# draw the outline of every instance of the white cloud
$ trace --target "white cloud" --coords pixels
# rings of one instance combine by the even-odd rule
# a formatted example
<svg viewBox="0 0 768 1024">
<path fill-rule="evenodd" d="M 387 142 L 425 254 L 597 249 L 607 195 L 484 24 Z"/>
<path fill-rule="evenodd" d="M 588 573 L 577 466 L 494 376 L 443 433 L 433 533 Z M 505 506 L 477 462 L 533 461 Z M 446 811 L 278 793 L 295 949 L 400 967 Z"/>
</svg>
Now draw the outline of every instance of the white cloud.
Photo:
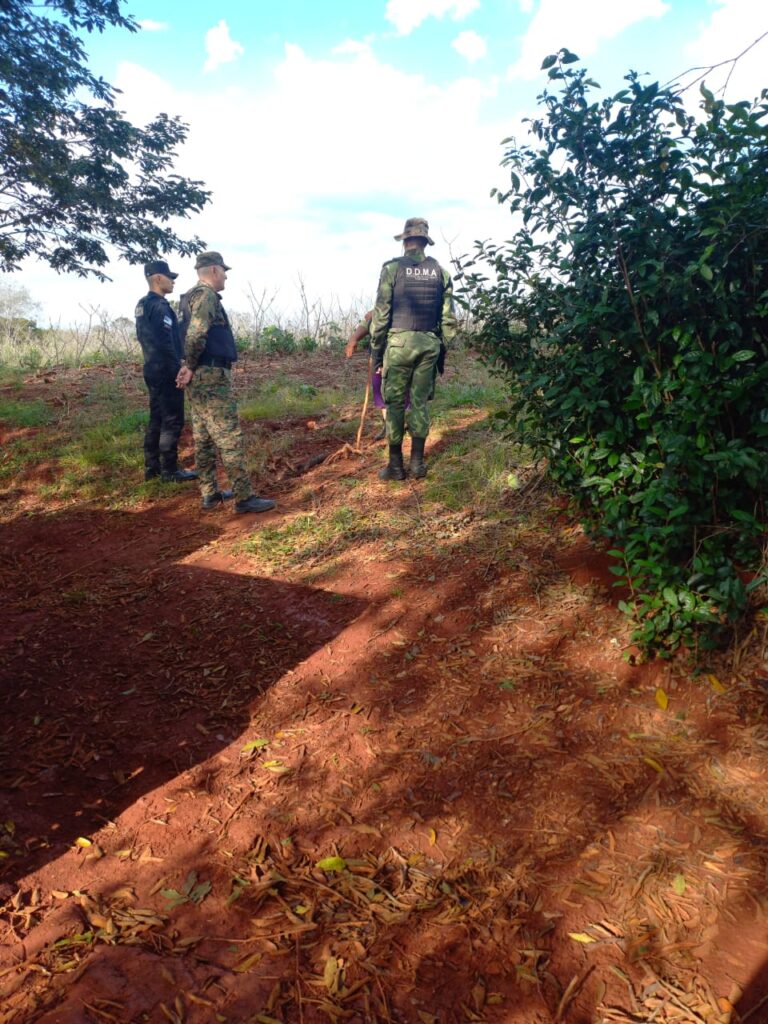
<svg viewBox="0 0 768 1024">
<path fill-rule="evenodd" d="M 357 54 L 370 52 L 370 44 L 364 41 L 350 39 L 346 39 L 340 44 L 333 48 L 333 55 Z"/>
<path fill-rule="evenodd" d="M 481 0 L 388 0 L 385 12 L 386 19 L 392 23 L 400 35 L 407 35 L 417 28 L 429 17 L 442 18 L 448 14 L 453 20 L 460 21 L 479 8 Z"/>
<path fill-rule="evenodd" d="M 714 0 L 714 9 L 708 22 L 699 22 L 698 33 L 686 47 L 684 60 L 688 67 L 706 68 L 738 56 L 768 29 L 765 11 L 751 0 Z M 729 75 L 726 98 L 730 102 L 757 97 L 766 85 L 765 67 L 768 54 L 768 39 L 764 39 L 733 65 L 729 63 L 707 74 L 706 85 L 714 92 L 723 87 Z"/>
<path fill-rule="evenodd" d="M 453 40 L 451 44 L 454 49 L 469 62 L 472 63 L 486 56 L 487 52 L 487 45 L 485 39 L 473 31 L 466 31 L 461 33 Z"/>
<path fill-rule="evenodd" d="M 182 90 L 138 65 L 122 63 L 113 81 L 121 91 L 121 106 L 133 123 L 144 123 L 157 113 L 157 96 L 163 96 L 163 108 L 190 124 L 189 136 L 174 165 L 177 173 L 203 180 L 215 196 L 202 214 L 176 224 L 181 234 L 197 233 L 232 265 L 225 297 L 230 309 L 248 309 L 247 288 L 279 294 L 277 302 L 287 317 L 300 306 L 296 278 L 303 276 L 309 297 L 320 297 L 327 307 L 336 296 L 342 308 L 371 303 L 382 261 L 400 251 L 393 238 L 409 215 L 429 219 L 437 259 L 449 263 L 448 239 L 457 255 L 469 251 L 475 238 L 502 236 L 508 230 L 509 212 L 488 197 L 491 186 L 500 184 L 501 139 L 515 129 L 506 114 L 502 122 L 491 122 L 484 108 L 494 97 L 493 88 L 469 76 L 439 86 L 421 74 L 403 71 L 379 60 L 370 48 L 316 61 L 296 45 L 287 45 L 267 91 L 203 89 L 193 77 Z M 102 305 L 115 315 L 131 315 L 143 285 L 141 270 L 114 263 L 107 270 L 116 279 L 113 285 L 86 284 L 31 268 L 24 280 L 33 295 L 45 295 L 47 314 L 82 321 L 81 303 Z M 376 110 L 401 110 L 396 133 L 397 152 L 388 146 L 385 159 L 376 158 Z M 169 257 L 172 269 L 180 272 L 178 292 L 194 281 L 193 260 Z M 421 167 L 418 174 L 403 176 L 396 172 L 396 152 L 406 153 Z M 259 126 L 258 150 L 254 154 L 252 133 L 241 130 L 244 124 Z M 210 145 L 210 137 L 227 139 L 226 153 Z"/>
<path fill-rule="evenodd" d="M 206 32 L 205 43 L 207 58 L 203 68 L 204 73 L 213 71 L 223 64 L 232 62 L 245 52 L 242 45 L 231 38 L 229 27 L 223 18 L 218 24 Z"/>
<path fill-rule="evenodd" d="M 168 22 L 160 22 L 149 19 L 139 20 L 138 25 L 142 30 L 151 32 L 164 31 L 170 27 Z"/>
<path fill-rule="evenodd" d="M 613 38 L 632 25 L 649 18 L 660 18 L 670 10 L 669 4 L 663 0 L 635 0 L 631 3 L 618 3 L 614 0 L 582 0 L 578 3 L 568 0 L 542 0 L 523 39 L 519 61 L 509 69 L 509 77 L 535 78 L 539 74 L 543 58 L 565 46 L 583 58 L 594 53 L 602 41 Z"/>
<path fill-rule="evenodd" d="M 519 6 L 521 13 L 531 13 L 534 8 L 534 0 L 518 0 Z"/>
</svg>

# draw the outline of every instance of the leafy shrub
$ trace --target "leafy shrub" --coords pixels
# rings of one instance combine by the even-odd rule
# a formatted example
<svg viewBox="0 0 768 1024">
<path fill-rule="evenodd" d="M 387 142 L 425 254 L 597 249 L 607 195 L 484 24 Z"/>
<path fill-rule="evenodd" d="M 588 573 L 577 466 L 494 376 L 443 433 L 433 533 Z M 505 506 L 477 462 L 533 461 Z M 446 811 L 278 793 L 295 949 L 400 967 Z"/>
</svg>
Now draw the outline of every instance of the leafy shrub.
<svg viewBox="0 0 768 1024">
<path fill-rule="evenodd" d="M 297 350 L 296 338 L 292 333 L 274 325 L 263 329 L 258 338 L 258 348 L 268 354 L 281 355 L 294 354 Z"/>
<path fill-rule="evenodd" d="M 530 144 L 505 140 L 511 188 L 496 194 L 522 225 L 508 243 L 476 243 L 476 254 L 463 260 L 464 294 L 479 327 L 477 342 L 485 357 L 511 384 L 510 416 L 526 441 L 548 457 L 552 476 L 579 497 L 589 529 L 611 540 L 617 580 L 629 585 L 631 597 L 622 607 L 637 623 L 635 639 L 645 651 L 669 652 L 681 643 L 711 645 L 748 609 L 750 589 L 759 584 L 768 478 L 768 107 L 766 90 L 759 101 L 724 104 L 702 86 L 702 118 L 689 116 L 679 95 L 630 73 L 620 93 L 594 101 L 595 81 L 567 66 L 579 59 L 564 49 L 543 63 L 556 90 L 539 96 L 543 116 L 530 122 Z"/>
</svg>

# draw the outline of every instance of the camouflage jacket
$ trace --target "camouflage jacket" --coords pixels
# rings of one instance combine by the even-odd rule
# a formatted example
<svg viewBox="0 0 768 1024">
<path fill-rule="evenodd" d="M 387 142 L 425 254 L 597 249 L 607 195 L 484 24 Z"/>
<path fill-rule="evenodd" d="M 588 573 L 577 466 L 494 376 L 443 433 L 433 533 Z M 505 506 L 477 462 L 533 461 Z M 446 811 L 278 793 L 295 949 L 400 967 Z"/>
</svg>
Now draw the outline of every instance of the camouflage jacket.
<svg viewBox="0 0 768 1024">
<path fill-rule="evenodd" d="M 393 293 L 398 263 L 394 259 L 383 264 L 378 286 L 376 303 L 371 324 L 371 347 L 381 360 L 392 320 L 392 307 Z M 441 318 L 437 333 L 444 345 L 448 348 L 455 335 L 457 326 L 453 305 L 452 279 L 447 271 L 441 267 L 444 288 Z M 426 256 L 420 249 L 409 253 L 416 261 L 421 262 Z"/>
<path fill-rule="evenodd" d="M 186 364 L 192 371 L 196 370 L 199 359 L 206 345 L 210 328 L 215 325 L 229 326 L 229 321 L 218 293 L 206 283 L 200 282 L 186 294 L 190 310 L 190 320 L 186 331 L 185 346 Z"/>
</svg>

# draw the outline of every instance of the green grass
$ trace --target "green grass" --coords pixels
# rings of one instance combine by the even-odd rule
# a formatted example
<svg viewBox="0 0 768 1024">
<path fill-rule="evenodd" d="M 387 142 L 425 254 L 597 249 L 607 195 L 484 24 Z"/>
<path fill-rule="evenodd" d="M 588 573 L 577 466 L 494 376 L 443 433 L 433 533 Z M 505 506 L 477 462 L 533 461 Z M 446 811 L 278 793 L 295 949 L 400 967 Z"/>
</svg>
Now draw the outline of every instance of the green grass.
<svg viewBox="0 0 768 1024">
<path fill-rule="evenodd" d="M 25 473 L 29 469 L 58 455 L 57 447 L 51 442 L 50 438 L 44 439 L 40 435 L 30 438 L 17 438 L 3 444 L 0 448 L 0 481 L 6 482 Z"/>
<path fill-rule="evenodd" d="M 240 548 L 276 570 L 295 567 L 306 562 L 338 554 L 351 544 L 373 539 L 379 536 L 382 531 L 371 519 L 370 515 L 364 518 L 357 510 L 345 506 L 331 510 L 326 516 L 322 511 L 301 514 L 282 526 L 272 526 L 264 528 L 243 543 Z"/>
<path fill-rule="evenodd" d="M 491 429 L 491 422 L 487 420 L 464 429 L 461 440 L 434 454 L 430 459 L 430 472 L 425 482 L 424 495 L 427 500 L 452 511 L 468 507 L 489 512 L 503 500 L 505 496 L 519 487 L 518 473 L 519 467 L 530 465 L 530 458 L 525 449 L 512 443 L 497 431 Z"/>
<path fill-rule="evenodd" d="M 242 420 L 278 419 L 289 417 L 315 417 L 335 411 L 349 398 L 343 392 L 328 388 L 320 389 L 297 380 L 283 377 L 270 382 L 259 388 L 239 403 L 239 413 Z"/>
<path fill-rule="evenodd" d="M 124 497 L 127 491 L 136 490 L 141 485 L 141 494 L 145 491 L 142 480 L 143 452 L 143 433 L 149 416 L 146 410 L 122 410 L 103 422 L 82 427 L 61 453 L 60 462 L 62 473 L 57 492 L 64 496 L 76 493 L 87 498 L 118 490 Z M 130 486 L 126 489 L 125 482 L 130 481 Z"/>
<path fill-rule="evenodd" d="M 484 408 L 494 412 L 504 407 L 506 399 L 506 387 L 502 381 L 492 375 L 486 367 L 475 358 L 464 352 L 449 353 L 447 365 L 450 376 L 437 378 L 435 398 L 431 404 L 434 417 L 438 420 L 442 413 L 453 409 L 476 408 Z"/>
<path fill-rule="evenodd" d="M 436 395 L 432 405 L 436 415 L 444 411 L 463 408 L 486 408 L 496 410 L 503 406 L 505 398 L 504 387 L 496 380 L 478 381 L 453 380 L 444 384 L 437 383 Z"/>
<path fill-rule="evenodd" d="M 22 400 L 10 400 L 0 399 L 0 421 L 10 426 L 17 427 L 32 427 L 44 425 L 51 420 L 51 411 L 43 400 L 38 399 L 26 401 Z"/>
<path fill-rule="evenodd" d="M 24 377 L 27 371 L 22 367 L 0 362 L 0 386 L 5 387 L 12 387 L 21 389 Z"/>
</svg>

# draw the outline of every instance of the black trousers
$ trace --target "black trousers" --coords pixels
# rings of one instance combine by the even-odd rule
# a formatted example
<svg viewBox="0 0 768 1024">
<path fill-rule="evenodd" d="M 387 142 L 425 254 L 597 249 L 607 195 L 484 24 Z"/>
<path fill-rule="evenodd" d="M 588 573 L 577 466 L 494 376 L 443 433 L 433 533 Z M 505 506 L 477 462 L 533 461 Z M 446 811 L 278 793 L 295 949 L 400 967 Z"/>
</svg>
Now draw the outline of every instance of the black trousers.
<svg viewBox="0 0 768 1024">
<path fill-rule="evenodd" d="M 144 458 L 146 470 L 173 472 L 177 469 L 178 457 L 178 440 L 184 425 L 184 391 L 175 386 L 175 380 L 163 374 L 151 372 L 145 366 L 144 377 L 149 394 L 149 406 L 150 416 L 144 439 Z"/>
</svg>

